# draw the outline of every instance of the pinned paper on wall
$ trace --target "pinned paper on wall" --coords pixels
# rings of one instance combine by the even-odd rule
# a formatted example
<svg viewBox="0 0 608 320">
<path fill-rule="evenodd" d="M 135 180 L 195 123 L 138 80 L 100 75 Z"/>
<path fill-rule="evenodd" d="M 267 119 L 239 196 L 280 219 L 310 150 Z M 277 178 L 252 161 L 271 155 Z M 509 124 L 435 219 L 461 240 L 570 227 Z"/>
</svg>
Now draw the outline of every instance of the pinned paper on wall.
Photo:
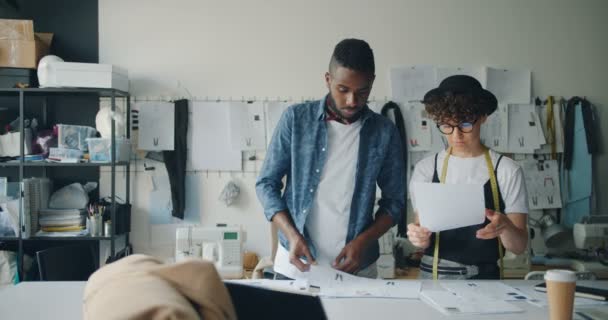
<svg viewBox="0 0 608 320">
<path fill-rule="evenodd" d="M 436 69 L 436 84 L 437 86 L 446 78 L 453 75 L 468 75 L 474 78 L 479 81 L 482 87 L 486 87 L 486 67 L 474 67 L 470 66 L 468 67 L 440 67 Z"/>
<path fill-rule="evenodd" d="M 399 101 L 422 100 L 426 92 L 427 92 L 435 87 L 437 82 L 436 77 L 436 72 L 434 66 L 405 66 L 401 67 L 395 67 L 390 69 L 391 90 L 393 99 Z"/>
<path fill-rule="evenodd" d="M 528 195 L 528 203 L 530 209 L 553 209 L 562 207 L 558 168 L 558 164 L 557 160 L 544 160 L 538 161 L 530 159 L 530 160 L 521 161 L 520 163 L 524 172 L 525 183 Z"/>
<path fill-rule="evenodd" d="M 431 149 L 431 132 L 434 127 L 434 122 L 429 118 L 427 113 L 424 108 L 424 105 L 420 103 L 406 103 L 400 106 L 404 119 L 407 123 L 406 124 L 407 147 L 409 152 L 416 151 L 427 151 Z"/>
<path fill-rule="evenodd" d="M 510 134 L 508 143 L 509 147 L 509 152 L 518 153 L 534 153 L 534 149 L 539 149 L 545 142 L 544 134 L 540 125 L 540 118 L 536 112 L 536 108 L 532 105 L 526 104 L 510 104 L 508 108 L 509 112 L 508 121 L 509 128 L 508 130 Z"/>
<path fill-rule="evenodd" d="M 508 152 L 509 132 L 509 120 L 508 105 L 504 104 L 499 104 L 497 110 L 487 118 L 486 122 L 481 127 L 481 143 L 498 152 Z"/>
<path fill-rule="evenodd" d="M 290 102 L 280 101 L 266 101 L 264 105 L 266 120 L 266 144 L 269 144 L 273 135 L 275 129 L 284 111 L 290 106 Z"/>
<path fill-rule="evenodd" d="M 531 72 L 528 70 L 506 69 L 500 69 L 488 67 L 487 70 L 487 79 L 486 88 L 495 95 L 499 103 L 529 104 L 531 100 Z"/>
<path fill-rule="evenodd" d="M 230 123 L 230 136 L 232 148 L 236 150 L 248 151 L 259 150 L 266 150 L 265 129 L 264 106 L 260 100 L 255 102 L 231 102 L 229 107 Z"/>
<path fill-rule="evenodd" d="M 139 110 L 138 141 L 138 149 L 152 151 L 167 151 L 174 150 L 174 126 L 175 108 L 174 104 L 169 102 L 156 101 L 154 102 L 136 102 L 134 108 Z"/>
<path fill-rule="evenodd" d="M 209 170 L 242 171 L 242 151 L 233 149 L 230 139 L 230 125 L 229 118 L 230 102 L 220 102 L 194 101 L 192 104 L 192 135 L 191 150 L 190 155 L 193 170 Z"/>
</svg>

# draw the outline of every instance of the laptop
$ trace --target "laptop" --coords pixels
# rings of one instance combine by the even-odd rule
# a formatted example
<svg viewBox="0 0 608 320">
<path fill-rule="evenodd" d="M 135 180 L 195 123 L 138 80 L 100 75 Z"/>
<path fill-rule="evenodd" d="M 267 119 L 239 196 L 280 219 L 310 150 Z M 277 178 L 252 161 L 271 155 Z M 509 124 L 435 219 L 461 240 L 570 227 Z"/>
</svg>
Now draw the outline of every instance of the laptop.
<svg viewBox="0 0 608 320">
<path fill-rule="evenodd" d="M 320 298 L 316 296 L 307 295 L 277 291 L 236 283 L 224 282 L 227 287 L 237 314 L 238 319 L 242 320 L 253 319 L 327 319 Z"/>
</svg>

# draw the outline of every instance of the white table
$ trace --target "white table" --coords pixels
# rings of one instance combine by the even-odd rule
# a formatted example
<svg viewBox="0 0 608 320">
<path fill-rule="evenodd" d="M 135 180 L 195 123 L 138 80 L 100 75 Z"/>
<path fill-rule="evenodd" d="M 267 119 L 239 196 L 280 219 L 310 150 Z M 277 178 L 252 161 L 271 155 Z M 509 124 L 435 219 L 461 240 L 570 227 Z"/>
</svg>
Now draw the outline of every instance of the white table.
<svg viewBox="0 0 608 320">
<path fill-rule="evenodd" d="M 82 319 L 82 298 L 86 282 L 24 282 L 16 286 L 0 287 L 0 319 L 7 320 L 52 319 L 73 320 Z M 388 320 L 395 319 L 464 319 L 458 316 L 447 317 L 420 300 L 379 299 L 375 298 L 339 299 L 327 299 L 322 300 L 328 319 L 343 319 L 347 320 L 360 319 Z M 548 319 L 548 311 L 525 302 L 512 302 L 526 311 L 523 313 L 517 313 L 497 315 L 484 315 L 466 318 L 501 320 L 511 319 L 515 320 L 532 319 Z M 520 287 L 536 285 L 540 281 L 506 280 L 504 284 Z M 608 288 L 608 281 L 581 281 L 580 285 Z M 438 283 L 424 280 L 422 290 L 440 288 Z M 608 305 L 603 307 L 608 309 Z"/>
</svg>

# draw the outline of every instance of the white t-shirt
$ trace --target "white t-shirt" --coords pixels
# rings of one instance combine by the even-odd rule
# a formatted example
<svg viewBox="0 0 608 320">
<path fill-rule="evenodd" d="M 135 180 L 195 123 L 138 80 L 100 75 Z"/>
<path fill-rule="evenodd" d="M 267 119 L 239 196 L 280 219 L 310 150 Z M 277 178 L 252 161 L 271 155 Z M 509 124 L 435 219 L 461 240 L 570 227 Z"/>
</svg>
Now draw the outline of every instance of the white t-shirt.
<svg viewBox="0 0 608 320">
<path fill-rule="evenodd" d="M 359 148 L 361 121 L 357 121 L 349 125 L 342 124 L 336 121 L 327 121 L 328 136 L 327 155 L 326 162 L 322 170 L 319 184 L 315 193 L 315 198 L 306 220 L 305 226 L 317 251 L 316 262 L 320 264 L 330 266 L 345 245 L 347 234 L 351 206 L 354 190 Z M 290 264 L 287 250 L 279 246 L 275 260 L 274 271 L 294 279 L 298 273 L 296 267 Z"/>
<path fill-rule="evenodd" d="M 528 203 L 524 177 L 522 168 L 513 160 L 503 155 L 503 157 L 498 165 L 496 176 L 498 184 L 505 206 L 505 213 L 528 213 Z M 457 184 L 484 184 L 490 179 L 484 154 L 471 158 L 463 158 L 451 155 L 448 161 L 448 167 L 446 179 L 446 183 Z M 417 163 L 410 181 L 410 190 L 413 190 L 413 182 L 432 182 L 433 177 L 435 170 L 435 153 Z M 446 150 L 440 152 L 437 158 L 437 173 L 440 178 L 444 161 L 446 154 Z M 490 155 L 495 169 L 500 154 L 490 149 Z M 410 195 L 414 209 L 415 207 L 415 200 L 412 191 Z"/>
</svg>

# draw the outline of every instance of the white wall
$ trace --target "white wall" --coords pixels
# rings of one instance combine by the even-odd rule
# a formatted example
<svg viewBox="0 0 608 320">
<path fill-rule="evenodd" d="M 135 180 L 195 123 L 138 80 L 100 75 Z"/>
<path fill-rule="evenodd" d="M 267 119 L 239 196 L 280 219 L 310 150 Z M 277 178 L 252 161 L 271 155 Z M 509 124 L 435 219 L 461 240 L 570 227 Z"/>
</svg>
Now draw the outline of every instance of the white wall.
<svg viewBox="0 0 608 320">
<path fill-rule="evenodd" d="M 585 96 L 598 106 L 601 136 L 607 134 L 608 114 L 605 110 L 608 99 L 606 84 L 608 48 L 608 1 L 529 0 L 462 0 L 458 1 L 418 0 L 261 1 L 157 0 L 100 0 L 100 61 L 129 68 L 133 96 L 186 95 L 179 86 L 185 87 L 194 97 L 250 98 L 279 97 L 321 97 L 326 91 L 323 78 L 333 46 L 344 37 L 365 38 L 375 51 L 377 78 L 372 95 L 379 98 L 389 96 L 388 67 L 399 65 L 428 64 L 451 66 L 484 65 L 531 69 L 533 73 L 533 95 Z M 225 220 L 243 222 L 249 231 L 249 248 L 263 255 L 269 251 L 268 227 L 264 220 L 253 187 L 255 173 L 239 175 L 245 196 L 237 208 L 224 209 L 216 199 L 228 176 L 199 173 L 201 185 L 200 207 L 203 223 Z M 171 255 L 173 234 L 172 227 L 148 226 L 146 215 L 146 196 L 149 185 L 144 173 L 137 172 L 133 181 L 135 211 L 133 241 L 137 251 Z M 608 190 L 608 158 L 603 151 L 596 159 L 595 171 L 599 181 L 598 192 L 605 195 Z M 599 211 L 608 211 L 608 197 L 599 201 Z M 602 151 L 607 148 L 603 140 Z"/>
</svg>

